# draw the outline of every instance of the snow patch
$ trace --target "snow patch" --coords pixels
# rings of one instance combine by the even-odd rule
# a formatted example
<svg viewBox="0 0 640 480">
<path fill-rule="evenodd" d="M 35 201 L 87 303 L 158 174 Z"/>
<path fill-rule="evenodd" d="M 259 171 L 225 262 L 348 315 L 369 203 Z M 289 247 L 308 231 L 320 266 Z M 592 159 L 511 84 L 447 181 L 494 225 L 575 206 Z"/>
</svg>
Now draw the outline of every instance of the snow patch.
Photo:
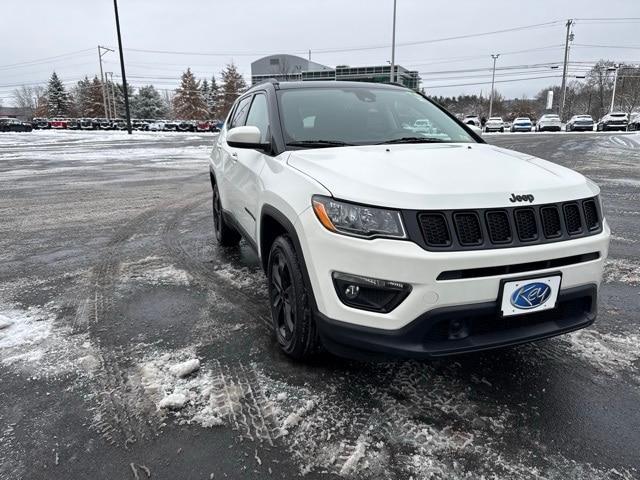
<svg viewBox="0 0 640 480">
<path fill-rule="evenodd" d="M 173 393 L 166 396 L 158 403 L 158 407 L 162 409 L 168 409 L 177 410 L 183 408 L 187 402 L 187 397 L 182 393 Z"/>
<path fill-rule="evenodd" d="M 596 365 L 603 371 L 610 374 L 616 374 L 623 370 L 634 370 L 634 363 L 640 359 L 640 335 L 634 334 L 619 335 L 611 333 L 603 333 L 590 329 L 577 332 L 562 337 L 563 341 L 567 342 L 571 351 L 591 363 Z"/>
<path fill-rule="evenodd" d="M 121 270 L 121 275 L 127 280 L 154 285 L 174 285 L 187 286 L 193 281 L 192 276 L 186 271 L 178 268 L 173 265 L 166 265 L 162 259 L 158 257 L 149 256 L 138 261 L 123 264 Z"/>
<path fill-rule="evenodd" d="M 604 281 L 608 283 L 615 282 L 619 282 L 631 285 L 640 285 L 640 264 L 634 262 L 626 259 L 608 259 L 605 264 L 603 276 Z"/>
<path fill-rule="evenodd" d="M 0 306 L 0 324 L 5 327 L 0 329 L 0 364 L 27 371 L 31 376 L 53 376 L 71 373 L 82 374 L 91 374 L 98 366 L 93 347 L 85 334 L 73 334 L 68 327 L 56 325 L 56 306 L 52 304 L 44 308 L 32 307 L 25 309 L 14 306 Z"/>
<path fill-rule="evenodd" d="M 170 367 L 169 369 L 172 374 L 177 377 L 182 378 L 186 377 L 200 369 L 200 360 L 196 358 L 197 359 L 191 359 L 186 361 Z"/>
</svg>

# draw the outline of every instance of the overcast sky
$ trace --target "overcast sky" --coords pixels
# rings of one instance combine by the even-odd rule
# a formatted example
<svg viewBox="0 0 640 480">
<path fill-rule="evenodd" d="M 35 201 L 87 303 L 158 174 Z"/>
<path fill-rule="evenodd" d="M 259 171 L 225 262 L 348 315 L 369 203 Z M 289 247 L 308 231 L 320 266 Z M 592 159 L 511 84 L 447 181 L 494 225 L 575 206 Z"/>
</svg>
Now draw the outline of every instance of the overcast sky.
<svg viewBox="0 0 640 480">
<path fill-rule="evenodd" d="M 290 53 L 304 55 L 311 48 L 312 60 L 328 65 L 346 64 L 354 66 L 383 64 L 390 59 L 392 0 L 228 0 L 118 0 L 125 49 L 138 49 L 220 54 L 216 55 L 163 54 L 125 51 L 128 77 L 134 86 L 151 83 L 161 88 L 175 88 L 177 76 L 189 65 L 199 77 L 217 75 L 226 63 L 234 61 L 249 79 L 251 61 L 269 53 Z M 398 0 L 397 21 L 397 42 L 401 44 L 485 32 L 556 21 L 555 25 L 500 34 L 398 47 L 396 53 L 396 63 L 420 71 L 427 93 L 448 95 L 489 91 L 490 71 L 441 73 L 455 70 L 491 68 L 491 53 L 502 53 L 497 66 L 544 64 L 562 61 L 565 30 L 562 22 L 568 18 L 640 17 L 640 0 L 521 1 L 473 0 Z M 16 1 L 2 0 L 0 11 L 0 96 L 7 106 L 15 84 L 45 82 L 54 68 L 66 83 L 76 81 L 86 74 L 92 76 L 98 72 L 97 45 L 117 46 L 112 0 L 38 0 Z M 605 23 L 578 19 L 574 28 L 576 46 L 571 51 L 571 61 L 590 62 L 601 58 L 640 63 L 640 22 Z M 496 88 L 508 97 L 531 96 L 545 86 L 560 82 L 558 78 L 522 79 L 558 75 L 559 71 L 546 65 L 516 72 L 498 72 Z M 119 72 L 116 53 L 105 55 L 106 71 Z M 46 61 L 8 66 L 92 48 L 91 50 Z M 336 52 L 322 51 L 372 46 L 381 48 Z M 587 47 L 578 45 L 603 45 L 608 47 Z M 467 83 L 476 85 L 452 86 Z"/>
</svg>

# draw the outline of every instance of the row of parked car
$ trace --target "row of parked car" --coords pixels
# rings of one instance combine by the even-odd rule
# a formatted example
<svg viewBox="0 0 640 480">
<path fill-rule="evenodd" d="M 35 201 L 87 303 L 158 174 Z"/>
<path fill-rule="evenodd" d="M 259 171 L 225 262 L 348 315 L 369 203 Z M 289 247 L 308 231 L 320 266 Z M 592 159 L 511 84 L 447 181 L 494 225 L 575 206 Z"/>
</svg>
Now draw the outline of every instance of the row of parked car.
<svg viewBox="0 0 640 480">
<path fill-rule="evenodd" d="M 483 126 L 479 117 L 474 115 L 465 116 L 462 122 L 481 128 L 486 132 L 502 132 L 506 131 L 517 132 L 527 132 L 561 131 L 563 127 L 559 116 L 555 114 L 544 114 L 535 123 L 528 117 L 516 117 L 512 123 L 503 121 L 502 117 L 490 117 Z M 574 115 L 564 126 L 565 131 L 593 131 L 595 126 L 597 131 L 640 131 L 640 112 L 629 115 L 623 112 L 612 112 L 602 117 L 600 121 L 596 123 L 590 115 Z"/>
<path fill-rule="evenodd" d="M 127 126 L 125 120 L 120 118 L 111 119 L 103 118 L 33 118 L 32 125 L 34 129 L 75 130 L 126 130 Z M 197 121 L 187 120 L 166 120 L 144 119 L 132 119 L 132 129 L 140 131 L 165 131 L 204 132 L 215 132 L 220 130 L 223 122 L 216 120 L 201 120 Z"/>
</svg>

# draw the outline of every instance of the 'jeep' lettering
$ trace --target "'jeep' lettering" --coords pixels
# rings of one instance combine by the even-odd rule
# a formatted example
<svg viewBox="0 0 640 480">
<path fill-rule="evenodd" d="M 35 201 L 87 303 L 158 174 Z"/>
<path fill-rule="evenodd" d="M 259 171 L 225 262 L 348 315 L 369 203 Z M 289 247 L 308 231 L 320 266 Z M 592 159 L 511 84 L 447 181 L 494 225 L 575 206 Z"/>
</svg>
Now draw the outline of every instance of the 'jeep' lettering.
<svg viewBox="0 0 640 480">
<path fill-rule="evenodd" d="M 532 203 L 534 200 L 534 196 L 530 194 L 521 195 L 517 195 L 513 193 L 512 193 L 510 199 L 509 197 L 510 202 L 514 203 L 517 202 L 527 202 Z"/>
</svg>

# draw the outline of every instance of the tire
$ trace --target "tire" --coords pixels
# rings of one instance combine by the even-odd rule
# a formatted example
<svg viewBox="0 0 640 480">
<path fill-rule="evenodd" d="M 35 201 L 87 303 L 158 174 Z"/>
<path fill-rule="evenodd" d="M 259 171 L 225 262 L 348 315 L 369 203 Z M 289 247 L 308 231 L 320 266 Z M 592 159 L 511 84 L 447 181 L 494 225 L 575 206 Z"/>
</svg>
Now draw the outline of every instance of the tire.
<svg viewBox="0 0 640 480">
<path fill-rule="evenodd" d="M 284 353 L 297 360 L 304 360 L 310 358 L 319 351 L 320 343 L 310 305 L 310 295 L 305 285 L 302 272 L 297 254 L 289 237 L 284 234 L 275 239 L 270 249 L 267 272 L 269 296 L 273 327 L 277 342 Z"/>
<path fill-rule="evenodd" d="M 223 246 L 234 246 L 238 244 L 241 238 L 238 232 L 227 224 L 223 215 L 219 191 L 217 184 L 214 184 L 213 191 L 213 208 L 212 210 L 215 236 L 218 243 Z"/>
</svg>

